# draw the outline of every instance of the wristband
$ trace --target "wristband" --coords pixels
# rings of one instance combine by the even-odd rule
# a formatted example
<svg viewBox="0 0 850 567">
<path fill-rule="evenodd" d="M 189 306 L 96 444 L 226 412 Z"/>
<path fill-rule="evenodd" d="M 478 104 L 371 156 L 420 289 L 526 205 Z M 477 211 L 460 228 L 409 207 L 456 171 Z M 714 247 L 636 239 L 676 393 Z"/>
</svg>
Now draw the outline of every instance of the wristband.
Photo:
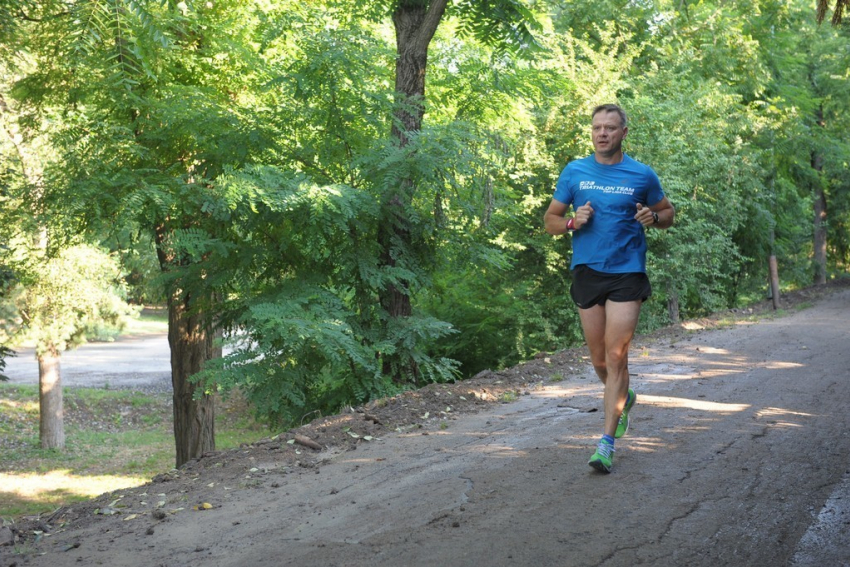
<svg viewBox="0 0 850 567">
<path fill-rule="evenodd" d="M 569 231 L 573 231 L 576 229 L 575 224 L 575 219 L 572 217 L 567 220 L 566 225 L 566 229 Z"/>
</svg>

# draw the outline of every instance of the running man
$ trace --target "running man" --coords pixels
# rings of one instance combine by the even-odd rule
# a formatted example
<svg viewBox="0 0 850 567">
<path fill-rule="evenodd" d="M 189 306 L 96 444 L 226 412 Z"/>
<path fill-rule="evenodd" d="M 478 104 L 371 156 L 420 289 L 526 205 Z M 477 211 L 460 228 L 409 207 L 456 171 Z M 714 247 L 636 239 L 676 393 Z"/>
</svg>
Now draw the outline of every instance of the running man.
<svg viewBox="0 0 850 567">
<path fill-rule="evenodd" d="M 631 158 L 623 152 L 622 143 L 628 134 L 627 117 L 623 109 L 613 103 L 595 107 L 592 113 L 592 138 L 595 154 L 569 163 L 559 176 L 553 198 L 544 217 L 545 230 L 551 235 L 560 235 L 571 231 L 573 248 L 571 297 L 578 307 L 583 330 L 595 371 L 604 385 L 604 432 L 588 465 L 607 474 L 612 470 L 615 439 L 625 435 L 629 426 L 629 412 L 638 397 L 629 386 L 628 352 L 639 318 L 642 303 L 651 295 L 651 286 L 646 274 L 646 228 L 665 229 L 673 225 L 675 210 L 663 192 L 658 176 L 650 167 Z M 566 219 L 570 206 L 575 214 Z"/>
</svg>

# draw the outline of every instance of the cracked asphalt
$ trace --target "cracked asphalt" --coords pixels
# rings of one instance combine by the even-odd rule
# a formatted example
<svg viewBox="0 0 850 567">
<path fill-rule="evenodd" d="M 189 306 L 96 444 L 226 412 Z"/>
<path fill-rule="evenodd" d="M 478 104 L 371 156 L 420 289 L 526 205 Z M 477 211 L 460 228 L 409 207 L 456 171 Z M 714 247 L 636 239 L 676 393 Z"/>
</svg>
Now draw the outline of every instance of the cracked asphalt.
<svg viewBox="0 0 850 567">
<path fill-rule="evenodd" d="M 767 566 L 850 565 L 850 439 L 847 407 L 850 402 L 850 289 L 817 301 L 814 306 L 780 318 L 658 341 L 632 351 L 630 370 L 638 397 L 629 434 L 617 442 L 613 473 L 604 476 L 586 465 L 602 426 L 601 401 L 602 391 L 590 368 L 486 412 L 465 416 L 444 430 L 393 435 L 348 452 L 329 454 L 322 467 L 280 473 L 274 489 L 233 490 L 219 508 L 202 514 L 177 516 L 147 536 L 130 537 L 126 522 L 111 518 L 87 530 L 54 533 L 53 549 L 83 541 L 81 552 L 28 557 L 26 565 L 105 565 L 354 567 L 367 566 Z"/>
</svg>

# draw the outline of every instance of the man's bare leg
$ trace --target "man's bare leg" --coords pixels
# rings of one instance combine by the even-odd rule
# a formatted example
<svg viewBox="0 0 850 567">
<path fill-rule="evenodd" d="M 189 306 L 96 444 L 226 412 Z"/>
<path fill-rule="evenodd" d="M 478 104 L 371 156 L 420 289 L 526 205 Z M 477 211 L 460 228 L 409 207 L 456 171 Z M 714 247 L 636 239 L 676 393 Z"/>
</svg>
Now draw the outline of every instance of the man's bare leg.
<svg viewBox="0 0 850 567">
<path fill-rule="evenodd" d="M 617 423 L 626 403 L 629 385 L 628 360 L 628 351 L 638 322 L 641 305 L 641 301 L 623 302 L 608 301 L 604 306 L 599 305 L 579 311 L 585 337 L 590 353 L 591 361 L 598 376 L 605 386 L 604 399 L 605 421 L 604 433 L 613 437 L 616 431 Z"/>
<path fill-rule="evenodd" d="M 604 403 L 605 411 L 605 434 L 614 437 L 617 427 L 618 421 L 627 401 L 629 385 L 628 354 L 638 321 L 642 302 L 638 301 L 626 302 L 619 302 L 607 301 L 605 308 L 606 313 L 605 336 L 605 356 L 607 372 L 607 379 L 605 383 Z"/>
<path fill-rule="evenodd" d="M 605 339 L 606 317 L 605 305 L 597 305 L 587 309 L 579 309 L 579 313 L 586 342 L 589 348 L 591 360 L 593 367 L 603 384 L 607 382 L 607 373 Z"/>
</svg>

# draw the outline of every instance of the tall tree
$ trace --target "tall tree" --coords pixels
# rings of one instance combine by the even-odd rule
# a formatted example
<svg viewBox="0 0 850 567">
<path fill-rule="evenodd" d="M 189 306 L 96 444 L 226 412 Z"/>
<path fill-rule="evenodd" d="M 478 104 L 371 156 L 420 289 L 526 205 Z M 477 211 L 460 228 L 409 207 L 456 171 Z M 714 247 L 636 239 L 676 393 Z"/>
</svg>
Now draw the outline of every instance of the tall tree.
<svg viewBox="0 0 850 567">
<path fill-rule="evenodd" d="M 431 130 L 423 128 L 425 78 L 420 76 L 420 96 L 395 93 L 392 84 L 399 57 L 388 56 L 381 27 L 387 13 L 378 9 L 367 23 L 342 11 L 326 16 L 335 26 L 331 34 L 323 17 L 313 11 L 299 25 L 313 31 L 288 39 L 286 55 L 273 63 L 280 74 L 277 106 L 283 135 L 276 167 L 248 168 L 222 179 L 224 193 L 233 194 L 229 187 L 242 187 L 258 214 L 251 215 L 242 203 L 226 207 L 242 220 L 241 264 L 252 267 L 246 281 L 253 282 L 226 304 L 225 320 L 234 321 L 251 340 L 243 341 L 225 364 L 225 370 L 204 373 L 208 385 L 229 388 L 239 383 L 275 422 L 301 416 L 296 411 L 333 409 L 421 381 L 452 379 L 454 364 L 429 348 L 450 330 L 446 324 L 415 310 L 410 296 L 423 289 L 439 242 L 452 230 L 438 221 L 440 197 L 453 182 L 454 168 L 470 154 L 466 143 L 475 138 L 462 128 L 434 124 Z M 391 316 L 393 303 L 383 301 L 390 288 L 401 292 L 395 296 L 409 309 L 408 315 Z M 400 113 L 406 113 L 410 129 L 400 126 Z"/>
<path fill-rule="evenodd" d="M 846 70 L 850 64 L 846 51 L 846 31 L 841 27 L 815 26 L 806 5 L 793 5 L 782 9 L 770 18 L 770 44 L 765 40 L 764 59 L 772 68 L 774 79 L 766 95 L 773 107 L 785 116 L 781 129 L 771 133 L 770 139 L 775 141 L 775 160 L 780 181 L 784 179 L 797 186 L 799 195 L 810 209 L 791 218 L 789 223 L 779 223 L 776 231 L 786 232 L 803 218 L 808 238 L 806 281 L 823 284 L 828 278 L 834 261 L 829 254 L 845 236 L 832 223 L 832 199 L 837 198 L 835 206 L 843 207 L 843 192 L 831 190 L 844 176 L 848 146 L 845 109 L 850 102 Z"/>
<path fill-rule="evenodd" d="M 449 5 L 448 0 L 398 0 L 393 2 L 392 19 L 395 31 L 396 45 L 395 83 L 396 107 L 393 113 L 392 136 L 399 148 L 405 149 L 421 130 L 426 102 L 425 94 L 429 47 Z M 456 3 L 456 14 L 465 21 L 464 30 L 486 43 L 517 52 L 535 45 L 532 29 L 536 22 L 528 9 L 518 0 L 465 0 Z M 412 219 L 411 208 L 417 189 L 417 181 L 412 175 L 405 175 L 393 186 L 387 188 L 381 199 L 384 221 L 381 225 L 378 238 L 381 249 L 381 265 L 391 270 L 417 260 L 410 259 L 414 240 L 421 237 L 411 233 Z M 401 277 L 396 281 L 392 281 L 381 290 L 380 301 L 390 320 L 398 322 L 412 315 L 409 278 Z M 387 355 L 384 364 L 384 372 L 391 374 L 397 382 L 417 382 L 419 371 L 413 359 L 400 360 Z M 415 150 L 408 154 L 409 161 L 417 159 Z"/>
<path fill-rule="evenodd" d="M 39 247 L 27 249 L 26 243 L 18 242 L 17 283 L 10 298 L 21 322 L 14 333 L 35 341 L 39 373 L 40 431 L 41 447 L 48 449 L 63 449 L 65 444 L 60 358 L 63 352 L 85 342 L 86 336 L 102 325 L 109 324 L 120 327 L 132 310 L 123 302 L 123 288 L 116 260 L 100 250 L 82 245 L 60 250 L 52 255 Z M 24 257 L 20 257 L 21 252 L 28 252 Z"/>
<path fill-rule="evenodd" d="M 393 114 L 392 136 L 400 148 L 406 148 L 412 138 L 421 130 L 424 111 L 428 47 L 444 15 L 448 0 L 437 0 L 430 2 L 418 0 L 399 0 L 392 16 L 395 29 L 397 50 L 395 72 L 396 109 Z M 415 190 L 415 180 L 407 175 L 387 191 L 382 200 L 386 222 L 381 224 L 378 237 L 381 248 L 381 263 L 384 268 L 392 269 L 396 267 L 400 258 L 411 246 L 410 214 L 408 210 L 412 203 Z M 387 284 L 382 291 L 380 299 L 381 305 L 391 319 L 399 320 L 411 316 L 410 282 L 404 279 Z M 394 361 L 387 355 L 384 365 L 384 373 L 391 373 L 397 382 L 418 381 L 419 368 L 410 360 Z"/>
<path fill-rule="evenodd" d="M 259 11 L 253 2 L 237 0 L 212 3 L 90 0 L 69 7 L 56 3 L 52 13 L 28 20 L 27 45 L 38 58 L 38 69 L 16 84 L 17 95 L 42 112 L 61 108 L 61 132 L 52 140 L 62 153 L 61 165 L 53 170 L 44 203 L 72 229 L 145 231 L 155 243 L 168 299 L 177 466 L 215 448 L 213 398 L 189 379 L 217 352 L 213 345 L 215 330 L 212 308 L 218 294 L 208 270 L 203 265 L 216 236 L 231 229 L 230 225 L 212 222 L 207 211 L 213 180 L 228 167 L 237 167 L 269 144 L 253 108 L 257 89 L 250 87 L 262 71 L 253 65 L 259 43 L 254 43 Z"/>
</svg>

